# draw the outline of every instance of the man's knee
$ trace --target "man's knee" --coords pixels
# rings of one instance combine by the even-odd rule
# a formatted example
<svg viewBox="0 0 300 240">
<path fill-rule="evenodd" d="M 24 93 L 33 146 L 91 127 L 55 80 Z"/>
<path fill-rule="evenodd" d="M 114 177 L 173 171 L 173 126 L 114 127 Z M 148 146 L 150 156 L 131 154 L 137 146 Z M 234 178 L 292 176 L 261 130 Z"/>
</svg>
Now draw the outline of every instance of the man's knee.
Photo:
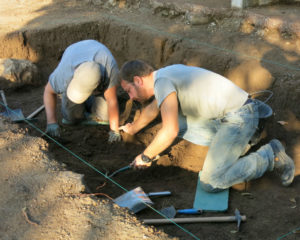
<svg viewBox="0 0 300 240">
<path fill-rule="evenodd" d="M 95 97 L 94 102 L 92 106 L 92 113 L 96 115 L 99 119 L 104 120 L 106 120 L 105 121 L 109 119 L 108 112 L 108 106 L 106 100 L 102 97 Z"/>
<path fill-rule="evenodd" d="M 71 103 L 68 99 L 63 99 L 62 106 L 61 111 L 62 109 L 62 115 L 64 120 L 70 124 L 76 124 L 83 120 L 84 118 L 84 113 L 85 109 L 83 104 L 75 104 Z"/>
<path fill-rule="evenodd" d="M 219 192 L 225 190 L 217 187 L 215 187 L 213 185 L 213 183 L 206 183 L 200 180 L 200 185 L 201 187 L 204 191 L 214 193 Z"/>
<path fill-rule="evenodd" d="M 62 112 L 63 118 L 62 120 L 63 124 L 71 125 L 75 125 L 81 122 L 84 118 L 83 116 L 76 116 L 69 113 L 67 113 L 64 111 Z"/>
</svg>

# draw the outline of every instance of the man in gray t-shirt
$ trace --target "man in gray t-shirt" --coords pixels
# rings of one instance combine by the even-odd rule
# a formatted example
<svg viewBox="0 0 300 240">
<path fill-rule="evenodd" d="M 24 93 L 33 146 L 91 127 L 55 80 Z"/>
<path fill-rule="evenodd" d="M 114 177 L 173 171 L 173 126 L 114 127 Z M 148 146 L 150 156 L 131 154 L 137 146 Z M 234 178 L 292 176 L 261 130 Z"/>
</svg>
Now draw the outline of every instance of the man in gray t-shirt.
<svg viewBox="0 0 300 240">
<path fill-rule="evenodd" d="M 119 132 L 119 113 L 117 97 L 117 87 L 119 84 L 119 72 L 117 64 L 113 56 L 107 47 L 95 40 L 85 40 L 70 45 L 65 51 L 60 62 L 57 67 L 50 76 L 44 92 L 44 101 L 47 118 L 47 126 L 46 133 L 57 138 L 60 134 L 59 126 L 57 122 L 56 111 L 57 94 L 62 94 L 62 112 L 63 118 L 62 122 L 65 124 L 109 124 L 111 130 L 109 134 L 109 142 L 119 141 L 121 138 Z"/>
<path fill-rule="evenodd" d="M 285 187 L 293 182 L 295 167 L 293 161 L 285 152 L 284 146 L 275 138 L 252 154 L 243 156 L 248 145 L 258 127 L 259 119 L 272 115 L 272 109 L 264 103 L 258 100 L 249 98 L 248 93 L 243 90 L 224 77 L 205 69 L 178 64 L 165 67 L 156 71 L 148 64 L 142 61 L 134 60 L 125 63 L 120 70 L 122 88 L 127 92 L 131 99 L 144 102 L 155 96 L 155 100 L 142 109 L 139 118 L 119 128 L 129 134 L 135 134 L 153 120 L 161 112 L 162 127 L 158 132 L 154 139 L 145 150 L 134 159 L 132 166 L 136 168 L 145 168 L 150 166 L 155 156 L 169 147 L 177 136 L 181 137 L 196 144 L 210 146 L 204 163 L 200 179 L 202 188 L 207 191 L 214 192 L 228 188 L 232 185 L 260 177 L 267 171 L 272 171 L 276 169 L 280 172 L 281 182 Z"/>
</svg>

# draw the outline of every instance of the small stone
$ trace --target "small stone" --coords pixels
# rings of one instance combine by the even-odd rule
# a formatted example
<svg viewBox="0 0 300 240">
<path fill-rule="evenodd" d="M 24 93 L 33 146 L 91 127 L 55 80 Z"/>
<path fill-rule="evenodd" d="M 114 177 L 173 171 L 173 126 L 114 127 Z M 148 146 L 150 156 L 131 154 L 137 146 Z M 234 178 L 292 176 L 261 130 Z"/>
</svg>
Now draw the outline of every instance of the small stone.
<svg viewBox="0 0 300 240">
<path fill-rule="evenodd" d="M 196 14 L 197 13 L 188 13 L 187 15 L 186 13 L 186 18 L 189 23 L 193 25 L 200 25 L 207 24 L 211 22 L 211 18 L 208 16 L 206 16 L 200 13 Z"/>
<path fill-rule="evenodd" d="M 164 17 L 168 17 L 169 16 L 169 12 L 167 10 L 163 10 L 161 13 L 162 16 Z"/>
</svg>

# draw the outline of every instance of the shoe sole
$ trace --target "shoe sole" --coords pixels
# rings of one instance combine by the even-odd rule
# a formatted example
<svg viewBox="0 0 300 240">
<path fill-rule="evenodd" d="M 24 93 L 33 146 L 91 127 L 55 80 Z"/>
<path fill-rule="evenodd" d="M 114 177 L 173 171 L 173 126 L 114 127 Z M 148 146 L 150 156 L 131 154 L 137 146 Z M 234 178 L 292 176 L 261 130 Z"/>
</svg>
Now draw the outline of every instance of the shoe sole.
<svg viewBox="0 0 300 240">
<path fill-rule="evenodd" d="M 109 122 L 105 121 L 92 121 L 87 120 L 83 121 L 79 124 L 84 125 L 109 125 Z"/>
</svg>

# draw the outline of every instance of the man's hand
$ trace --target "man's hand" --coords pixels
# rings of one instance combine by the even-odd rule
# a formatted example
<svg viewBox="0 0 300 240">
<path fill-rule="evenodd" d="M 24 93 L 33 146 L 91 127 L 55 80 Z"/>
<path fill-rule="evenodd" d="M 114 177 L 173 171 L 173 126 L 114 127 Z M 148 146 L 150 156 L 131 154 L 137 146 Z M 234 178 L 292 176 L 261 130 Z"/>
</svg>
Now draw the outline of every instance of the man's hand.
<svg viewBox="0 0 300 240">
<path fill-rule="evenodd" d="M 130 135 L 134 135 L 141 130 L 151 122 L 157 117 L 159 113 L 159 109 L 157 105 L 157 101 L 154 99 L 152 102 L 143 108 L 142 109 L 140 114 L 138 118 L 131 123 L 128 123 L 120 127 L 119 126 L 119 130 L 123 130 L 126 133 Z"/>
<path fill-rule="evenodd" d="M 56 123 L 49 123 L 51 124 L 47 124 L 46 132 L 49 136 L 54 137 L 60 137 L 60 128 L 58 124 Z"/>
<path fill-rule="evenodd" d="M 121 141 L 121 137 L 120 133 L 112 130 L 111 129 L 109 133 L 108 142 L 111 143 L 119 142 Z"/>
<path fill-rule="evenodd" d="M 126 123 L 128 124 L 119 127 L 119 130 L 121 130 L 128 134 L 133 135 L 135 134 L 133 127 L 133 124 L 131 123 Z"/>
<path fill-rule="evenodd" d="M 147 163 L 142 160 L 141 156 L 143 154 L 141 154 L 139 155 L 135 158 L 135 159 L 130 165 L 134 167 L 132 168 L 138 169 L 142 169 L 147 168 L 151 166 L 152 162 Z"/>
</svg>

